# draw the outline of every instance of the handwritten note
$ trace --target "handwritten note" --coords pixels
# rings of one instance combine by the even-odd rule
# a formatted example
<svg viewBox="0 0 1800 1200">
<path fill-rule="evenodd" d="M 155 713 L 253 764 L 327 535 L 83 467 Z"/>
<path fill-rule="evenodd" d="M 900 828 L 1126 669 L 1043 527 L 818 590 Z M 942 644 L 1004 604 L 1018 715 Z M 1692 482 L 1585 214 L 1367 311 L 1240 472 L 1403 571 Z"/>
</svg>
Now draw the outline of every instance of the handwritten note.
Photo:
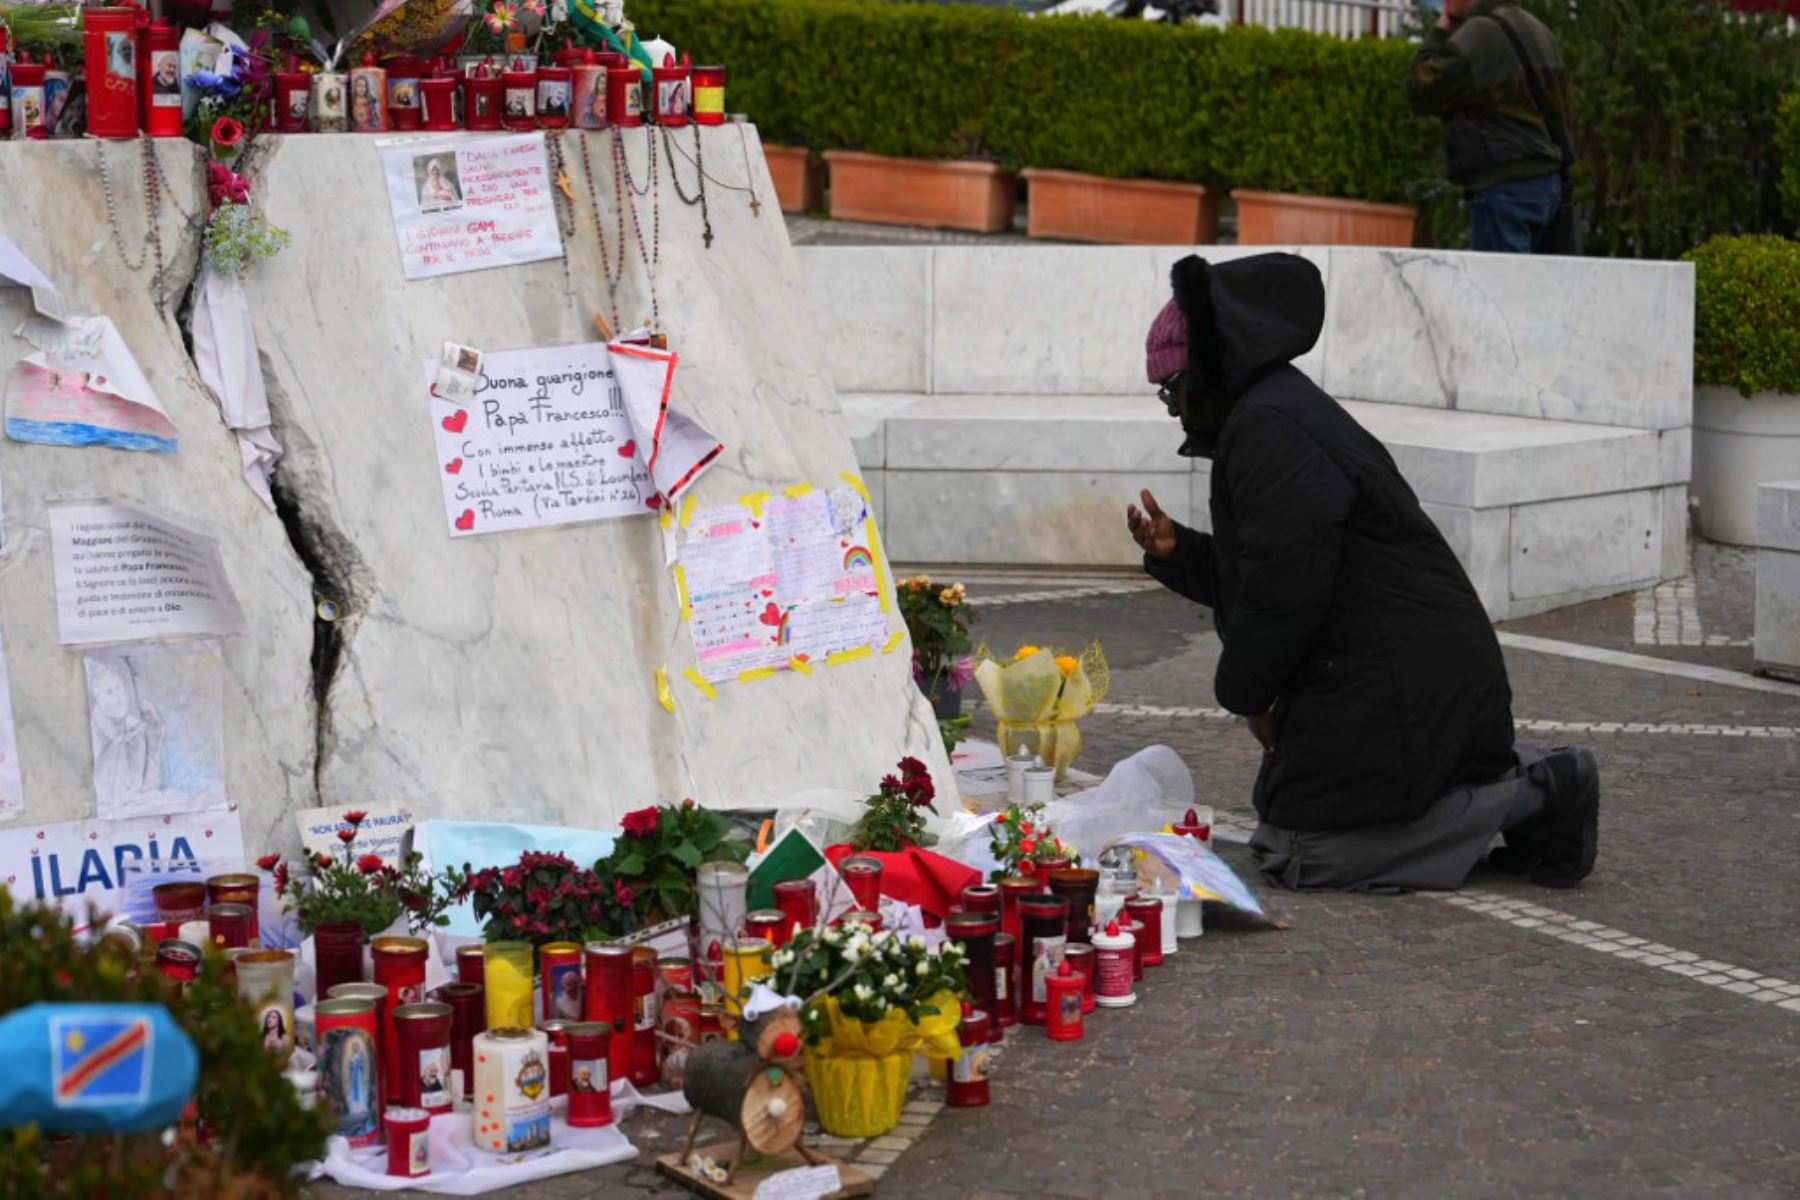
<svg viewBox="0 0 1800 1200">
<path fill-rule="evenodd" d="M 615 383 L 606 345 L 592 344 L 486 353 L 472 401 L 465 407 L 433 395 L 430 402 L 446 518 L 452 537 L 554 526 L 616 517 L 652 514 L 659 504 L 641 460 Z M 431 390 L 438 364 L 427 364 L 427 392 Z"/>
<path fill-rule="evenodd" d="M 563 252 L 542 136 L 535 134 L 413 140 L 383 152 L 384 171 L 406 278 L 411 280 L 561 257 Z"/>
<path fill-rule="evenodd" d="M 244 630 L 244 616 L 228 581 L 215 541 L 151 509 L 124 505 L 72 504 L 51 507 L 52 548 L 60 642 L 68 645 L 168 637 L 235 634 Z"/>
<path fill-rule="evenodd" d="M 759 512 L 743 505 L 727 505 L 695 512 L 680 556 L 698 669 L 709 682 L 719 682 L 762 667 L 785 667 L 797 656 L 816 661 L 841 650 L 880 646 L 887 638 L 887 617 L 876 598 L 872 556 L 856 529 L 845 529 L 829 493 L 813 491 L 769 501 Z"/>
</svg>

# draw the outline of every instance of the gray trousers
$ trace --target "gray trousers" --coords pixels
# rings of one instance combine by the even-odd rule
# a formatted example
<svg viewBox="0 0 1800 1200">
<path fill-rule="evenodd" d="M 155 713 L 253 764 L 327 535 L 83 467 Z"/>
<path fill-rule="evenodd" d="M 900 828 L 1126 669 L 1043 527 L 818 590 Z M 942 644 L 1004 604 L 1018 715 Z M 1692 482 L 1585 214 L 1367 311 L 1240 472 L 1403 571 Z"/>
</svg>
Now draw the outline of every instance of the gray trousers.
<svg viewBox="0 0 1800 1200">
<path fill-rule="evenodd" d="M 1248 843 L 1255 861 L 1266 882 L 1297 891 L 1364 891 L 1455 890 L 1486 853 L 1498 833 L 1541 812 L 1549 794 L 1548 774 L 1540 765 L 1548 752 L 1538 746 L 1514 745 L 1517 766 L 1495 781 L 1457 788 L 1440 799 L 1425 813 L 1414 820 L 1341 830 L 1294 831 L 1261 822 Z"/>
</svg>

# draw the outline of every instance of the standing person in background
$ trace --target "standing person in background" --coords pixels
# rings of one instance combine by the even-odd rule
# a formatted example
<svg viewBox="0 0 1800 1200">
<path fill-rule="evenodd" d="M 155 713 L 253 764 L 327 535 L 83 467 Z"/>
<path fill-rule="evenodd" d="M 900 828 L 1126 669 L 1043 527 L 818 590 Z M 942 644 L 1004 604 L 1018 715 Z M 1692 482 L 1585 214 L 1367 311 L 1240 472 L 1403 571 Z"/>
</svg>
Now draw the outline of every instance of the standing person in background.
<svg viewBox="0 0 1800 1200">
<path fill-rule="evenodd" d="M 1467 193 L 1474 250 L 1511 253 L 1580 254 L 1580 238 L 1568 180 L 1574 156 L 1568 131 L 1571 109 L 1567 77 L 1558 46 L 1547 27 L 1511 0 L 1444 0 L 1441 17 L 1415 55 L 1405 86 L 1414 111 L 1443 118 L 1448 178 Z"/>
</svg>

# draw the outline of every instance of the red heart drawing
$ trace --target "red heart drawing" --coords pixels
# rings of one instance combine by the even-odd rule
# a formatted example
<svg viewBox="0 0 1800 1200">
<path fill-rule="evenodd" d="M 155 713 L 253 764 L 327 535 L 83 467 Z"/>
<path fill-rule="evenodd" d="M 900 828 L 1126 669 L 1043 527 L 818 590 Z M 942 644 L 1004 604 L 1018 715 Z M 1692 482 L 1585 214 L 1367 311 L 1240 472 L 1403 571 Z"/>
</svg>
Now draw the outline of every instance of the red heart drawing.
<svg viewBox="0 0 1800 1200">
<path fill-rule="evenodd" d="M 42 840 L 45 838 L 45 832 L 42 830 L 38 830 L 36 834 L 37 839 Z"/>
<path fill-rule="evenodd" d="M 660 509 L 662 502 L 662 497 L 658 494 L 649 497 L 645 502 L 647 507 L 653 510 Z"/>
<path fill-rule="evenodd" d="M 453 414 L 442 419 L 441 424 L 442 428 L 454 434 L 460 434 L 464 431 L 468 417 L 467 410 L 459 410 Z"/>
<path fill-rule="evenodd" d="M 761 595 L 766 598 L 772 596 L 772 590 L 768 589 L 761 589 Z"/>
<path fill-rule="evenodd" d="M 759 529 L 761 524 L 762 523 L 758 520 L 753 519 L 751 523 L 752 527 Z"/>
<path fill-rule="evenodd" d="M 465 509 L 459 517 L 454 522 L 456 529 L 460 531 L 467 531 L 473 528 L 474 522 L 474 515 L 472 510 Z"/>
<path fill-rule="evenodd" d="M 203 831 L 206 838 L 210 838 L 212 835 L 212 830 L 208 829 Z"/>
<path fill-rule="evenodd" d="M 97 840 L 97 832 L 90 831 L 89 836 L 90 840 Z"/>
<path fill-rule="evenodd" d="M 628 459 L 634 457 L 636 450 L 636 443 L 634 439 L 628 441 L 619 448 L 618 452 L 621 457 Z"/>
<path fill-rule="evenodd" d="M 761 623 L 771 626 L 778 626 L 781 621 L 781 613 L 777 606 L 770 602 L 766 606 L 759 618 Z"/>
<path fill-rule="evenodd" d="M 463 464 L 463 460 L 459 457 L 446 464 L 445 469 L 446 472 L 454 475 L 459 474 Z"/>
</svg>

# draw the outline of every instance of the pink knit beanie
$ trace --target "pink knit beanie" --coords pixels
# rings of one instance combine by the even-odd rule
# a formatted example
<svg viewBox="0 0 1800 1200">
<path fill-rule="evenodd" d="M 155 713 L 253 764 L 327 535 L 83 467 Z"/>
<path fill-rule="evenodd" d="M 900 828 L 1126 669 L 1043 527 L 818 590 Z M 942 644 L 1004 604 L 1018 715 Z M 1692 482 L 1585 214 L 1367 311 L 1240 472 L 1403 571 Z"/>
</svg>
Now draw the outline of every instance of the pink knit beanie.
<svg viewBox="0 0 1800 1200">
<path fill-rule="evenodd" d="M 1157 385 L 1186 367 L 1188 354 L 1188 334 L 1186 317 L 1175 299 L 1171 299 L 1157 315 L 1150 328 L 1146 341 L 1146 369 L 1149 382 Z"/>
</svg>

